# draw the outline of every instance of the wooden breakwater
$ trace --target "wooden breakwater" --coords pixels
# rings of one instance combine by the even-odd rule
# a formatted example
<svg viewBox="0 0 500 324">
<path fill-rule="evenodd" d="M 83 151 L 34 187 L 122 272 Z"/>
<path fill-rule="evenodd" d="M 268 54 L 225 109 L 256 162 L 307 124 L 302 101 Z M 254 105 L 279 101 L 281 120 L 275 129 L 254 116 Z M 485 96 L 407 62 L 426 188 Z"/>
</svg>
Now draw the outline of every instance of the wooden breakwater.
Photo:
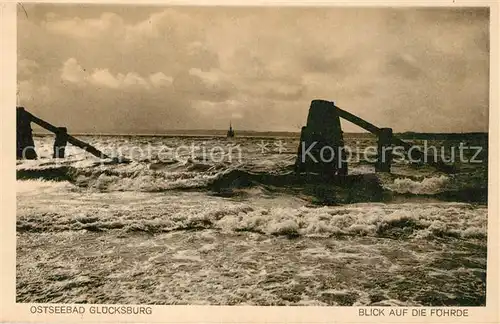
<svg viewBox="0 0 500 324">
<path fill-rule="evenodd" d="M 343 132 L 341 126 L 340 117 L 360 127 L 377 136 L 377 161 L 375 165 L 376 172 L 390 172 L 393 158 L 392 148 L 397 145 L 407 151 L 412 160 L 425 162 L 441 170 L 449 172 L 453 168 L 438 158 L 428 156 L 417 148 L 395 136 L 392 129 L 387 127 L 380 128 L 365 120 L 338 107 L 333 102 L 324 100 L 312 100 L 310 107 L 306 126 L 302 127 L 295 166 L 296 173 L 316 173 L 328 176 L 347 176 L 348 171 L 344 145 Z M 329 151 L 330 155 L 325 160 L 324 151 Z"/>
<path fill-rule="evenodd" d="M 69 143 L 82 149 L 92 154 L 97 157 L 104 159 L 108 159 L 109 157 L 95 147 L 68 134 L 66 127 L 58 127 L 33 115 L 23 107 L 17 107 L 16 112 L 17 118 L 16 139 L 17 143 L 16 148 L 16 155 L 17 159 L 37 159 L 37 154 L 36 154 L 31 123 L 34 123 L 55 134 L 55 138 L 53 150 L 53 158 L 65 158 L 65 148 L 68 142 Z"/>
</svg>

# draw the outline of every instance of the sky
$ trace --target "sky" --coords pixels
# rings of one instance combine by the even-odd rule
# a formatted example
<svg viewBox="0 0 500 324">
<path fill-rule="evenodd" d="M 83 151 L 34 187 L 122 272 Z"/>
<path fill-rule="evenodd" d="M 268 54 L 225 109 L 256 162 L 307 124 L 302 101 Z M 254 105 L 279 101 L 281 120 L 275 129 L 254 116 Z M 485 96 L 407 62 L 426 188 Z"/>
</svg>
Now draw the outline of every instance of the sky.
<svg viewBox="0 0 500 324">
<path fill-rule="evenodd" d="M 336 105 L 380 127 L 392 127 L 394 131 L 443 132 L 487 131 L 489 102 L 489 10 L 482 8 L 359 8 L 325 7 L 318 8 L 276 7 L 200 7 L 50 4 L 26 4 L 18 9 L 18 102 L 32 113 L 58 126 L 67 126 L 70 132 L 109 133 L 160 133 L 167 130 L 198 129 L 227 129 L 230 120 L 236 130 L 275 131 L 298 131 L 305 124 L 310 103 L 314 98 L 334 101 Z M 363 131 L 346 121 L 342 123 L 344 131 Z"/>
</svg>

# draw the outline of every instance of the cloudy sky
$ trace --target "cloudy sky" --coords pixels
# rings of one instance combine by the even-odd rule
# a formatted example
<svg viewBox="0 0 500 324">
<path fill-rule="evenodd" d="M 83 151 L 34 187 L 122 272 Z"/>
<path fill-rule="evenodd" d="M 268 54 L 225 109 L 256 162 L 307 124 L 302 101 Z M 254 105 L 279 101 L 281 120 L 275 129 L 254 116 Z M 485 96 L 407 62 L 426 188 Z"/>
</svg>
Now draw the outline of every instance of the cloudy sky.
<svg viewBox="0 0 500 324">
<path fill-rule="evenodd" d="M 486 131 L 488 126 L 489 58 L 489 13 L 487 9 L 295 8 L 149 7 L 26 4 L 18 9 L 18 82 L 20 103 L 36 115 L 74 132 L 153 133 L 171 129 L 226 129 L 231 119 L 236 129 L 267 131 L 298 131 L 305 122 L 310 101 L 319 98 L 335 101 L 337 105 L 379 126 L 392 127 L 396 131 L 460 132 L 465 131 Z M 359 131 L 357 127 L 344 121 L 344 131 Z"/>
</svg>

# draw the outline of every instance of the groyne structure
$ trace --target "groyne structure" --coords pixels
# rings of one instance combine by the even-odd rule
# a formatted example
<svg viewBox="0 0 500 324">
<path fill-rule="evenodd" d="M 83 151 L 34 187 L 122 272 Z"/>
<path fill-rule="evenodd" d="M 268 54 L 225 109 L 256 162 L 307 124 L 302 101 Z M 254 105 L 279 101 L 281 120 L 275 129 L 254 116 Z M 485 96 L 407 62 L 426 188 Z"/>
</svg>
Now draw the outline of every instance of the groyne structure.
<svg viewBox="0 0 500 324">
<path fill-rule="evenodd" d="M 16 154 L 17 159 L 37 159 L 37 155 L 33 138 L 31 123 L 34 123 L 55 134 L 55 138 L 53 150 L 53 158 L 65 158 L 65 148 L 68 142 L 69 143 L 82 149 L 90 153 L 99 158 L 106 159 L 111 158 L 93 146 L 74 137 L 68 134 L 66 127 L 57 127 L 35 116 L 29 112 L 23 107 L 16 107 L 17 119 L 16 137 L 17 141 Z"/>
<path fill-rule="evenodd" d="M 312 100 L 307 120 L 307 125 L 302 128 L 295 168 L 296 173 L 315 173 L 327 176 L 348 176 L 348 164 L 340 120 L 342 118 L 360 127 L 377 136 L 377 161 L 375 165 L 376 172 L 390 172 L 393 158 L 392 146 L 400 146 L 406 151 L 413 161 L 422 161 L 442 170 L 450 171 L 452 167 L 433 156 L 428 156 L 417 148 L 393 135 L 393 128 L 380 128 L 363 119 L 336 106 L 334 102 L 323 100 Z"/>
</svg>

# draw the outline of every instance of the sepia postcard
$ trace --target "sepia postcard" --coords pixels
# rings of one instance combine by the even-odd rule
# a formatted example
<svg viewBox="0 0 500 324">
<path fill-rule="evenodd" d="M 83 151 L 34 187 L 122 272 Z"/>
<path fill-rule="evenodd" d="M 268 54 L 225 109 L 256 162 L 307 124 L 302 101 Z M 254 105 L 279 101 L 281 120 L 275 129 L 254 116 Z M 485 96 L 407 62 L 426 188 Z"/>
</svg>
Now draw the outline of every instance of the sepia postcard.
<svg viewBox="0 0 500 324">
<path fill-rule="evenodd" d="M 1 152 L 1 289 L 0 320 L 4 322 L 329 323 L 499 323 L 498 300 L 499 70 L 499 3 L 495 1 L 453 1 L 415 2 L 308 2 L 304 1 L 228 2 L 4 2 L 0 5 L 2 85 Z"/>
</svg>

